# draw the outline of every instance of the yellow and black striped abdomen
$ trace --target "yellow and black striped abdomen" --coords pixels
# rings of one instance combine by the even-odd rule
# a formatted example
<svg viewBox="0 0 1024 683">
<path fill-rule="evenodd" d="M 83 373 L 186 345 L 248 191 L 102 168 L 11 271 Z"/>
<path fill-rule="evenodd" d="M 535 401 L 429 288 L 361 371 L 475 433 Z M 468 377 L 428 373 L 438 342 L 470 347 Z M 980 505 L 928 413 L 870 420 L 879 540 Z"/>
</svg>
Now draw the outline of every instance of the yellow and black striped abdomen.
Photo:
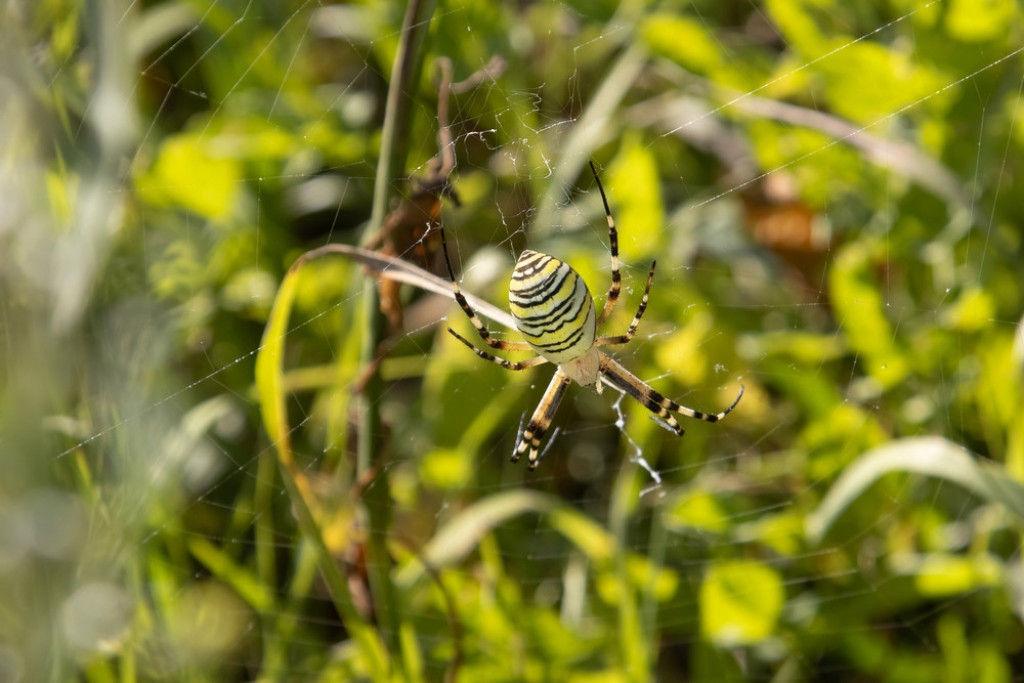
<svg viewBox="0 0 1024 683">
<path fill-rule="evenodd" d="M 583 279 L 566 263 L 545 254 L 527 250 L 519 256 L 509 287 L 510 309 L 519 330 L 531 346 L 541 355 L 556 364 L 567 363 L 580 357 L 593 347 L 596 334 L 596 314 L 592 297 Z"/>
</svg>

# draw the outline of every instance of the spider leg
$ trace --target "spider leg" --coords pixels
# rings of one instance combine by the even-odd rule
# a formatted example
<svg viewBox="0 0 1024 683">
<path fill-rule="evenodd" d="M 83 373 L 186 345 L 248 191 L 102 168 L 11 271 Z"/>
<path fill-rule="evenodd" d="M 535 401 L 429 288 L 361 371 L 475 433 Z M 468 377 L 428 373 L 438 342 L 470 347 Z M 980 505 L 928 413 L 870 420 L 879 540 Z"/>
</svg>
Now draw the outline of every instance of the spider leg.
<svg viewBox="0 0 1024 683">
<path fill-rule="evenodd" d="M 516 350 L 523 351 L 532 349 L 527 342 L 520 341 L 513 341 L 501 340 L 493 338 L 489 331 L 476 314 L 463 294 L 455 277 L 448 251 L 444 229 L 439 224 L 438 228 L 440 233 L 442 249 L 455 300 L 466 315 L 483 341 L 493 348 L 504 350 Z"/>
<path fill-rule="evenodd" d="M 718 413 L 707 413 L 681 405 L 663 396 L 612 359 L 602 354 L 600 368 L 601 373 L 612 385 L 631 396 L 663 422 L 680 437 L 685 430 L 672 413 L 709 422 L 716 422 L 724 417 L 735 408 L 744 392 L 742 385 L 736 398 L 729 407 Z"/>
<path fill-rule="evenodd" d="M 552 432 L 543 449 L 542 449 L 536 462 L 537 464 L 544 459 L 555 443 L 561 431 L 561 427 L 556 427 Z M 536 468 L 536 464 L 532 464 L 530 468 L 532 470 Z"/>
<path fill-rule="evenodd" d="M 542 438 L 550 425 L 555 412 L 571 382 L 570 378 L 558 367 L 533 415 L 520 437 L 518 444 L 511 457 L 511 462 L 517 462 L 525 451 L 529 448 L 528 468 L 533 471 L 538 465 L 541 456 L 539 449 Z"/>
<path fill-rule="evenodd" d="M 518 371 L 537 366 L 547 362 L 547 359 L 542 356 L 538 356 L 522 361 L 512 362 L 489 353 L 478 348 L 451 328 L 447 331 L 482 358 L 502 366 L 507 370 Z M 502 344 L 505 343 L 499 340 L 495 340 Z M 496 348 L 504 348 L 503 345 Z"/>
<path fill-rule="evenodd" d="M 596 324 L 600 325 L 607 317 L 615 306 L 621 290 L 621 278 L 619 266 L 618 242 L 617 231 L 607 198 L 596 169 L 591 160 L 590 167 L 600 193 L 605 212 L 608 225 L 611 262 L 611 283 L 603 309 Z"/>
<path fill-rule="evenodd" d="M 634 336 L 638 328 L 641 319 L 648 305 L 649 294 L 652 284 L 656 265 L 656 261 L 652 261 L 651 267 L 649 273 L 643 296 L 633 320 L 624 335 L 605 337 L 601 337 L 595 340 L 595 346 L 601 346 L 628 343 Z"/>
</svg>

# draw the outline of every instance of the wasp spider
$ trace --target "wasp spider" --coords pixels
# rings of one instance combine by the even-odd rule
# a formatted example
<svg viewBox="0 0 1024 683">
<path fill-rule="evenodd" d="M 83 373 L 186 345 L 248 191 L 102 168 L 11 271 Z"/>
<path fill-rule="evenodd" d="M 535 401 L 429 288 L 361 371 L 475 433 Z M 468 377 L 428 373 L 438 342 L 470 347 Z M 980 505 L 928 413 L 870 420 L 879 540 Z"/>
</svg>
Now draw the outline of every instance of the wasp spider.
<svg viewBox="0 0 1024 683">
<path fill-rule="evenodd" d="M 682 436 L 685 431 L 673 414 L 715 423 L 732 411 L 743 395 L 743 385 L 732 405 L 718 413 L 705 413 L 679 404 L 663 396 L 601 351 L 598 347 L 627 343 L 633 338 L 646 308 L 655 270 L 652 262 L 643 295 L 636 313 L 624 335 L 596 337 L 597 326 L 606 319 L 616 304 L 621 288 L 617 233 L 609 205 L 595 167 L 590 163 L 603 202 L 608 225 L 611 260 L 611 283 L 602 312 L 597 316 L 593 298 L 580 275 L 566 263 L 548 255 L 525 249 L 517 261 L 509 287 L 509 304 L 517 328 L 526 341 L 495 340 L 468 303 L 454 275 L 442 227 L 441 232 L 442 247 L 455 298 L 484 342 L 493 349 L 504 351 L 534 351 L 538 356 L 514 363 L 482 350 L 450 328 L 449 332 L 483 359 L 496 363 L 509 370 L 518 371 L 550 362 L 558 367 L 531 419 L 519 437 L 512 456 L 515 463 L 529 447 L 529 469 L 536 469 L 541 456 L 538 447 L 571 380 L 602 392 L 602 382 L 633 397 L 677 435 Z"/>
</svg>

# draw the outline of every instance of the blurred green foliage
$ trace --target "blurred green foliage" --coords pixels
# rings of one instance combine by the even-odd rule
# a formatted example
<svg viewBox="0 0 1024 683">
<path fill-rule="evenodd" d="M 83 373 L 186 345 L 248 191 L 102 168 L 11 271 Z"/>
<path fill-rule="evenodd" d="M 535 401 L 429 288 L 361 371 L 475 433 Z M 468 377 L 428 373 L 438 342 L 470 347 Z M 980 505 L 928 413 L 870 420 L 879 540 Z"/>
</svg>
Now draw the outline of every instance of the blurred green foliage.
<svg viewBox="0 0 1024 683">
<path fill-rule="evenodd" d="M 400 2 L 319 3 L 185 0 L 135 3 L 7 2 L 0 25 L 0 340 L 0 680 L 692 680 L 1007 681 L 1024 668 L 1021 532 L 1024 471 L 1024 232 L 1021 7 L 1011 0 L 686 2 L 440 2 L 420 25 L 412 86 L 399 94 L 409 130 L 383 127 L 405 8 Z M 397 208 L 438 151 L 436 59 L 447 56 L 461 81 L 499 55 L 507 68 L 450 99 L 459 207 L 445 200 L 443 217 L 464 288 L 500 305 L 514 257 L 526 244 L 572 263 L 600 299 L 608 284 L 606 222 L 585 161 L 597 163 L 620 229 L 625 299 L 607 329 L 626 329 L 652 257 L 659 269 L 639 337 L 614 355 L 669 397 L 717 411 L 745 384 L 745 398 L 721 425 L 690 424 L 683 440 L 661 429 L 640 405 L 573 387 L 555 419 L 562 433 L 535 474 L 508 463 L 521 415 L 534 408 L 551 369 L 512 374 L 478 359 L 443 331 L 474 332 L 449 299 L 405 288 L 405 331 L 388 337 L 373 368 L 365 364 L 367 331 L 380 325 L 374 282 L 359 264 L 336 254 L 295 262 L 324 243 L 360 243 L 379 191 Z M 405 166 L 374 186 L 382 143 L 405 140 Z M 396 256 L 443 274 L 429 241 Z M 356 467 L 359 446 L 376 443 L 369 467 Z"/>
</svg>

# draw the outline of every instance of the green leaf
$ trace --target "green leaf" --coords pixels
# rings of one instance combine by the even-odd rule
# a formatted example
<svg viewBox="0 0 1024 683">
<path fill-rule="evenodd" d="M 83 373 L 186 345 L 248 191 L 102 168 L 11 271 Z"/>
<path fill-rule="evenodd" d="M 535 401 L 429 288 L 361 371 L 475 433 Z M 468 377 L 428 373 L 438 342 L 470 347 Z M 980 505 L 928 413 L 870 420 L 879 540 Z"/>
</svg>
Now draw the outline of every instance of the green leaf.
<svg viewBox="0 0 1024 683">
<path fill-rule="evenodd" d="M 871 269 L 874 263 L 874 248 L 862 241 L 845 246 L 837 255 L 830 273 L 831 300 L 852 350 L 862 356 L 862 362 L 870 376 L 887 389 L 903 381 L 909 371 L 909 362 L 906 355 L 895 343 L 893 326 L 885 314 L 885 306 L 879 286 L 873 279 Z"/>
<path fill-rule="evenodd" d="M 463 451 L 456 449 L 439 448 L 431 451 L 421 460 L 419 470 L 423 485 L 445 489 L 460 489 L 468 485 L 472 479 L 473 471 L 469 460 Z"/>
<path fill-rule="evenodd" d="M 438 530 L 422 550 L 420 554 L 424 561 L 432 567 L 438 569 L 460 561 L 470 553 L 491 530 L 499 524 L 516 516 L 530 512 L 541 513 L 551 509 L 558 503 L 554 498 L 526 490 L 515 490 L 489 497 L 466 508 L 453 517 L 445 526 Z M 401 586 L 410 586 L 422 577 L 424 572 L 423 562 L 414 558 L 397 573 L 396 583 Z"/>
<path fill-rule="evenodd" d="M 645 144 L 638 134 L 629 136 L 623 143 L 622 150 L 611 166 L 608 174 L 610 187 L 606 188 L 619 233 L 620 254 L 627 263 L 637 261 L 656 253 L 662 244 L 665 220 L 657 164 L 650 146 Z"/>
<path fill-rule="evenodd" d="M 949 3 L 946 18 L 946 24 L 951 36 L 961 41 L 978 43 L 1007 38 L 1007 27 L 1012 25 L 1015 20 L 1019 23 L 1020 17 L 1013 17 L 1018 12 L 1017 3 L 1012 0 L 953 0 Z"/>
<path fill-rule="evenodd" d="M 767 0 L 765 4 L 766 13 L 775 27 L 781 32 L 787 43 L 802 54 L 816 57 L 827 50 L 827 41 L 820 30 L 808 7 L 811 3 L 795 2 L 791 0 Z"/>
<path fill-rule="evenodd" d="M 945 310 L 942 315 L 943 324 L 953 329 L 965 332 L 975 332 L 991 325 L 996 313 L 996 307 L 991 295 L 979 287 L 971 287 L 962 292 L 957 301 Z"/>
<path fill-rule="evenodd" d="M 939 71 L 927 67 L 907 53 L 875 43 L 863 42 L 851 44 L 845 36 L 832 39 L 832 48 L 843 47 L 842 51 L 815 66 L 825 75 L 824 85 L 831 107 L 840 116 L 867 124 L 886 118 L 926 97 L 937 95 L 949 81 Z M 929 98 L 926 105 L 929 109 L 940 107 L 946 98 L 939 96 Z"/>
<path fill-rule="evenodd" d="M 334 557 L 329 552 L 314 509 L 315 500 L 308 481 L 295 465 L 285 400 L 286 391 L 282 364 L 290 314 L 303 265 L 322 252 L 306 252 L 291 267 L 277 292 L 256 358 L 255 376 L 258 397 L 265 428 L 277 452 L 282 476 L 293 510 L 302 533 L 313 545 L 321 571 L 335 605 L 354 637 L 358 641 L 378 673 L 388 669 L 388 655 L 381 646 L 377 633 L 361 616 L 355 608 L 347 581 Z"/>
<path fill-rule="evenodd" d="M 751 347 L 750 355 L 754 355 L 755 351 L 758 356 L 770 355 L 793 360 L 806 365 L 811 365 L 839 359 L 848 351 L 842 339 L 834 334 L 822 334 L 800 330 L 778 330 L 764 332 L 757 335 L 750 335 L 744 338 L 743 342 Z"/>
<path fill-rule="evenodd" d="M 260 409 L 266 431 L 280 452 L 286 450 L 290 461 L 290 445 L 282 366 L 284 343 L 287 337 L 287 327 L 298 281 L 298 268 L 294 265 L 283 280 L 274 300 L 257 355 L 255 367 L 255 377 Z"/>
<path fill-rule="evenodd" d="M 804 517 L 799 513 L 793 510 L 777 514 L 763 516 L 756 520 L 738 526 L 731 537 L 741 542 L 753 542 L 766 546 L 781 555 L 792 556 L 796 555 L 804 550 Z"/>
<path fill-rule="evenodd" d="M 685 492 L 676 499 L 666 510 L 664 517 L 666 527 L 675 530 L 681 530 L 692 529 L 715 533 L 724 533 L 730 527 L 730 520 L 728 512 L 715 496 L 707 491 L 698 489 Z"/>
<path fill-rule="evenodd" d="M 232 588 L 236 593 L 258 612 L 263 613 L 269 612 L 276 607 L 275 595 L 269 587 L 263 584 L 257 575 L 244 566 L 240 565 L 215 545 L 204 538 L 189 538 L 188 545 L 193 556 L 216 577 Z"/>
<path fill-rule="evenodd" d="M 217 222 L 227 218 L 235 205 L 242 174 L 240 166 L 235 159 L 217 151 L 207 138 L 190 134 L 183 134 L 166 139 L 161 147 L 156 162 L 151 170 L 138 178 L 136 184 L 139 195 L 160 206 L 181 206 Z"/>
<path fill-rule="evenodd" d="M 914 573 L 915 588 L 921 595 L 933 598 L 945 598 L 970 592 L 979 588 L 996 585 L 1001 578 L 1002 572 L 999 563 L 992 557 L 985 555 L 963 557 L 949 554 L 939 553 L 924 557 Z"/>
<path fill-rule="evenodd" d="M 785 600 L 785 595 L 782 580 L 778 573 L 770 567 L 756 562 L 744 560 L 715 562 L 708 570 L 700 590 L 701 632 L 704 637 L 720 647 L 731 647 L 754 644 L 767 638 L 773 634 Z"/>
<path fill-rule="evenodd" d="M 680 65 L 697 73 L 707 74 L 720 68 L 722 60 L 717 40 L 711 36 L 706 25 L 695 20 L 674 14 L 657 14 L 646 18 L 641 27 L 641 34 L 652 53 L 663 56 Z"/>
<path fill-rule="evenodd" d="M 1024 486 L 1015 481 L 999 466 L 977 458 L 961 447 L 941 437 L 915 437 L 895 441 L 868 452 L 843 473 L 814 513 L 807 518 L 806 531 L 811 543 L 819 543 L 847 507 L 882 476 L 894 472 L 909 472 L 936 477 L 958 484 L 988 502 L 1002 506 L 1024 523 Z"/>
<path fill-rule="evenodd" d="M 436 569 L 460 562 L 498 525 L 519 515 L 528 513 L 547 514 L 551 525 L 579 548 L 591 562 L 605 562 L 614 558 L 615 542 L 611 535 L 592 519 L 565 505 L 558 498 L 526 490 L 514 490 L 486 498 L 466 508 L 456 515 L 423 547 L 420 557 L 412 559 L 397 573 L 396 584 L 407 587 L 413 585 L 423 576 L 424 562 Z"/>
<path fill-rule="evenodd" d="M 662 370 L 684 384 L 690 386 L 696 386 L 709 381 L 708 375 L 713 365 L 706 353 L 707 346 L 705 342 L 716 333 L 714 317 L 707 310 L 699 310 L 693 313 L 687 312 L 688 318 L 682 326 L 670 335 L 662 339 L 655 352 L 656 361 Z"/>
</svg>

